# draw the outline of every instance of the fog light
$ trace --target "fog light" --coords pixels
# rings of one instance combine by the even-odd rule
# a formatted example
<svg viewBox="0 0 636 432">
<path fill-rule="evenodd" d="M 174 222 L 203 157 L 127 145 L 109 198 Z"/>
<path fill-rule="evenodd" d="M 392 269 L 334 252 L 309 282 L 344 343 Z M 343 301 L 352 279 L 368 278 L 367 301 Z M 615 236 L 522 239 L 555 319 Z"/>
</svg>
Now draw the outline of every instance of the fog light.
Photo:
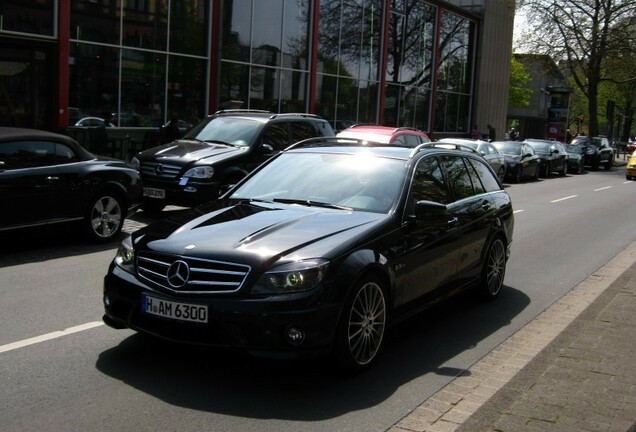
<svg viewBox="0 0 636 432">
<path fill-rule="evenodd" d="M 300 330 L 294 327 L 288 327 L 286 331 L 286 337 L 289 343 L 293 345 L 299 345 L 303 342 L 304 338 L 304 333 Z"/>
<path fill-rule="evenodd" d="M 108 296 L 106 294 L 103 299 L 104 306 L 108 308 L 110 305 L 110 300 Z"/>
<path fill-rule="evenodd" d="M 194 193 L 197 192 L 197 188 L 196 187 L 188 186 L 184 188 L 184 192 Z"/>
</svg>

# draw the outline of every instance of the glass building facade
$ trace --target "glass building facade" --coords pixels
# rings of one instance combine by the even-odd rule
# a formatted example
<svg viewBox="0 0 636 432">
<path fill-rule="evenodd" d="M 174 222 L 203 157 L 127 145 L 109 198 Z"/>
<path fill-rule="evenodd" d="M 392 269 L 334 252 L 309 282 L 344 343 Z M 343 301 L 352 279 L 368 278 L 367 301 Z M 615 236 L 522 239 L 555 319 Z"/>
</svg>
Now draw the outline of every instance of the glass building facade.
<svg viewBox="0 0 636 432">
<path fill-rule="evenodd" d="M 117 127 L 157 128 L 174 116 L 191 125 L 215 110 L 237 108 L 268 110 L 274 112 L 313 112 L 333 122 L 336 129 L 354 123 L 376 123 L 417 128 L 429 133 L 469 133 L 475 95 L 474 84 L 478 15 L 450 2 L 411 0 L 1 0 L 0 7 L 0 125 L 60 130 L 86 116 L 111 117 Z"/>
</svg>

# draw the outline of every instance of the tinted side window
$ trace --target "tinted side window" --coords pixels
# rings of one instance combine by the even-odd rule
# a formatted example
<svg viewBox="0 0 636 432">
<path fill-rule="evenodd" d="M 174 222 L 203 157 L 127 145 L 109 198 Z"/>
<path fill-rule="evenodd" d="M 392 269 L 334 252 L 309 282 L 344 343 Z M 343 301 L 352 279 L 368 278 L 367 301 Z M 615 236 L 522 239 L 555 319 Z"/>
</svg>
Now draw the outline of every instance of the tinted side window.
<svg viewBox="0 0 636 432">
<path fill-rule="evenodd" d="M 308 122 L 291 122 L 291 142 L 293 143 L 310 138 L 317 136 L 316 130 L 312 124 Z"/>
<path fill-rule="evenodd" d="M 407 134 L 403 136 L 407 137 L 406 138 L 406 144 L 410 147 L 415 147 L 420 144 L 422 143 L 421 137 L 418 135 Z"/>
<path fill-rule="evenodd" d="M 497 179 L 493 174 L 486 163 L 482 161 L 475 159 L 472 158 L 468 159 L 470 164 L 476 172 L 481 183 L 487 192 L 501 190 L 501 187 Z"/>
<path fill-rule="evenodd" d="M 3 143 L 0 147 L 0 158 L 5 164 L 5 170 L 13 169 L 28 168 L 48 166 L 54 164 L 55 144 L 51 142 L 37 141 L 24 141 L 18 142 Z"/>
<path fill-rule="evenodd" d="M 72 149 L 65 144 L 57 143 L 55 146 L 55 164 L 64 164 L 68 163 L 77 162 L 78 158 Z"/>
<path fill-rule="evenodd" d="M 271 145 L 275 151 L 281 151 L 289 145 L 288 126 L 288 122 L 279 122 L 266 125 L 262 140 L 262 143 Z"/>
<path fill-rule="evenodd" d="M 410 194 L 412 203 L 423 200 L 425 200 L 447 204 L 450 202 L 450 195 L 445 181 L 444 174 L 438 160 L 433 157 L 429 157 L 421 160 L 415 170 Z"/>
<path fill-rule="evenodd" d="M 400 146 L 406 146 L 407 143 L 405 137 L 407 136 L 405 135 L 399 135 L 394 139 L 392 144 Z"/>
<path fill-rule="evenodd" d="M 465 164 L 464 165 L 463 158 L 456 156 L 444 156 L 443 158 L 444 164 L 451 186 L 454 189 L 457 200 L 472 196 L 475 193 L 471 179 Z"/>
</svg>

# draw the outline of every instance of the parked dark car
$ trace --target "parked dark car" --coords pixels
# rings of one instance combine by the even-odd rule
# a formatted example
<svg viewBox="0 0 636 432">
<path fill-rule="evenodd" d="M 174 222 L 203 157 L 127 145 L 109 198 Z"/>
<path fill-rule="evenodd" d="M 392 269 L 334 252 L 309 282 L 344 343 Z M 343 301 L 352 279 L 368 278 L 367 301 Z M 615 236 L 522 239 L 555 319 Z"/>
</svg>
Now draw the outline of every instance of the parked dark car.
<svg viewBox="0 0 636 432">
<path fill-rule="evenodd" d="M 565 144 L 564 147 L 568 155 L 568 172 L 580 174 L 584 171 L 585 167 L 584 156 L 585 158 L 585 149 L 581 146 L 577 144 Z"/>
<path fill-rule="evenodd" d="M 239 348 L 256 355 L 298 357 L 335 352 L 346 367 L 363 368 L 371 364 L 382 346 L 387 327 L 462 289 L 475 286 L 488 299 L 496 298 L 502 288 L 514 225 L 512 202 L 488 164 L 478 154 L 421 146 L 415 149 L 331 137 L 300 142 L 263 164 L 218 201 L 192 209 L 189 218 L 183 215 L 141 229 L 123 242 L 104 280 L 105 323 L 115 328 L 127 328 L 179 342 Z"/>
<path fill-rule="evenodd" d="M 119 234 L 125 219 L 140 203 L 142 186 L 139 174 L 135 169 L 121 161 L 94 156 L 69 137 L 40 130 L 1 127 L 0 132 L 0 231 L 5 231 L 36 226 L 52 225 L 64 222 L 81 222 L 86 233 L 94 240 L 109 241 Z"/>
<path fill-rule="evenodd" d="M 463 145 L 467 146 L 477 151 L 491 166 L 502 183 L 505 179 L 506 170 L 505 157 L 492 143 L 487 141 L 456 138 L 444 138 L 436 141 L 440 143 L 447 143 Z"/>
<path fill-rule="evenodd" d="M 327 121 L 315 115 L 307 114 L 275 114 L 262 111 L 229 110 L 218 112 L 193 127 L 181 138 L 169 143 L 146 150 L 136 155 L 131 162 L 141 173 L 144 184 L 144 194 L 143 209 L 150 211 L 159 211 L 169 204 L 191 207 L 217 199 L 221 188 L 236 183 L 259 164 L 295 142 L 312 137 L 334 135 L 333 130 Z"/>
<path fill-rule="evenodd" d="M 519 182 L 526 178 L 538 179 L 540 170 L 540 158 L 535 152 L 533 148 L 524 142 L 512 141 L 496 141 L 491 143 L 496 147 L 498 151 L 504 155 L 506 166 L 506 177 L 511 179 L 515 182 Z"/>
<path fill-rule="evenodd" d="M 548 177 L 550 173 L 555 172 L 563 176 L 567 175 L 567 162 L 568 158 L 567 153 L 560 143 L 555 141 L 536 139 L 527 139 L 523 141 L 533 148 L 535 152 L 541 159 L 541 175 L 544 177 Z"/>
<path fill-rule="evenodd" d="M 603 165 L 607 171 L 612 169 L 614 158 L 614 149 L 611 147 L 608 139 L 604 137 L 590 137 L 589 142 L 586 148 L 585 157 L 585 165 L 590 166 L 592 170 L 597 170 Z"/>
</svg>

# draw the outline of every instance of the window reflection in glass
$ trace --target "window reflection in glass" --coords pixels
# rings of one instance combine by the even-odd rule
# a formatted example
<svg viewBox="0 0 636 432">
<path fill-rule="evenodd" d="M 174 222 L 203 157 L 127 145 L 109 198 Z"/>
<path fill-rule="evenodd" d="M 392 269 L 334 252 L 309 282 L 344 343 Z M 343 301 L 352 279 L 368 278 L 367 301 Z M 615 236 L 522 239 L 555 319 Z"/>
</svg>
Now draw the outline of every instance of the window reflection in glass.
<svg viewBox="0 0 636 432">
<path fill-rule="evenodd" d="M 120 31 L 121 5 L 120 0 L 109 2 L 96 2 L 88 0 L 80 0 L 70 2 L 70 39 L 78 41 L 87 41 L 114 44 L 119 44 Z"/>
<path fill-rule="evenodd" d="M 166 55 L 125 49 L 122 53 L 121 88 L 121 105 L 118 120 L 118 126 L 139 127 L 155 127 L 161 125 L 163 121 L 162 108 L 165 100 L 166 60 Z"/>
<path fill-rule="evenodd" d="M 283 4 L 282 0 L 270 0 L 266 1 L 258 1 L 254 2 L 254 17 L 259 17 L 253 21 L 252 56 L 252 62 L 260 64 L 274 66 L 280 66 L 281 60 L 281 42 L 282 30 Z"/>
<path fill-rule="evenodd" d="M 404 0 L 394 5 L 391 11 L 389 25 L 386 79 L 388 84 L 386 90 L 392 99 L 385 102 L 384 124 L 396 126 L 411 126 L 427 131 L 429 123 L 430 101 L 428 96 L 431 88 L 431 77 L 433 62 L 434 26 L 437 8 L 420 0 Z"/>
<path fill-rule="evenodd" d="M 209 14 L 209 6 L 211 2 L 206 0 L 171 0 L 169 46 L 170 52 L 175 52 L 194 55 L 207 56 L 207 38 L 208 32 L 207 25 Z"/>
<path fill-rule="evenodd" d="M 124 8 L 123 31 L 123 44 L 130 47 L 142 48 L 158 50 L 166 50 L 167 46 L 168 32 L 168 18 L 167 1 L 161 1 L 149 2 L 143 1 L 124 1 Z"/>
<path fill-rule="evenodd" d="M 468 120 L 470 114 L 472 71 L 472 55 L 473 47 L 471 35 L 474 31 L 474 22 L 444 10 L 442 15 L 440 33 L 440 59 L 437 84 L 438 92 L 438 100 L 436 106 L 436 130 L 446 132 L 459 132 L 468 133 L 470 128 Z"/>
<path fill-rule="evenodd" d="M 186 123 L 182 123 L 183 128 L 196 124 L 202 117 L 205 110 L 206 99 L 202 89 L 206 88 L 205 82 L 206 78 L 207 60 L 181 56 L 171 55 L 168 59 L 169 63 L 168 98 L 167 115 L 162 119 L 165 121 L 170 120 L 174 116 Z"/>
<path fill-rule="evenodd" d="M 381 30 L 382 2 L 375 0 L 361 0 L 354 2 L 339 0 L 322 0 L 320 6 L 320 18 L 318 44 L 319 74 L 323 84 L 317 91 L 317 98 L 320 102 L 317 107 L 317 113 L 330 120 L 334 126 L 343 120 L 349 120 L 355 122 L 375 122 L 376 116 L 375 112 L 377 101 L 379 46 Z M 324 85 L 327 81 L 331 85 Z M 336 99 L 332 99 L 335 93 Z"/>
<path fill-rule="evenodd" d="M 2 25 L 0 31 L 7 31 L 49 36 L 54 36 L 54 23 L 56 15 L 54 12 L 55 1 L 51 0 L 3 0 L 0 3 L 0 21 Z"/>
<path fill-rule="evenodd" d="M 307 58 L 308 52 L 307 47 L 309 0 L 275 0 L 266 2 L 247 0 L 224 0 L 222 5 L 223 15 L 222 57 L 220 82 L 220 108 L 238 108 L 263 109 L 277 112 L 306 111 L 307 73 L 309 63 Z"/>
<path fill-rule="evenodd" d="M 70 75 L 69 86 L 69 108 L 69 122 L 72 124 L 84 117 L 96 117 L 103 118 L 108 114 L 116 113 L 118 109 L 119 77 L 119 49 L 105 46 L 82 43 L 70 43 L 69 70 Z"/>
</svg>

